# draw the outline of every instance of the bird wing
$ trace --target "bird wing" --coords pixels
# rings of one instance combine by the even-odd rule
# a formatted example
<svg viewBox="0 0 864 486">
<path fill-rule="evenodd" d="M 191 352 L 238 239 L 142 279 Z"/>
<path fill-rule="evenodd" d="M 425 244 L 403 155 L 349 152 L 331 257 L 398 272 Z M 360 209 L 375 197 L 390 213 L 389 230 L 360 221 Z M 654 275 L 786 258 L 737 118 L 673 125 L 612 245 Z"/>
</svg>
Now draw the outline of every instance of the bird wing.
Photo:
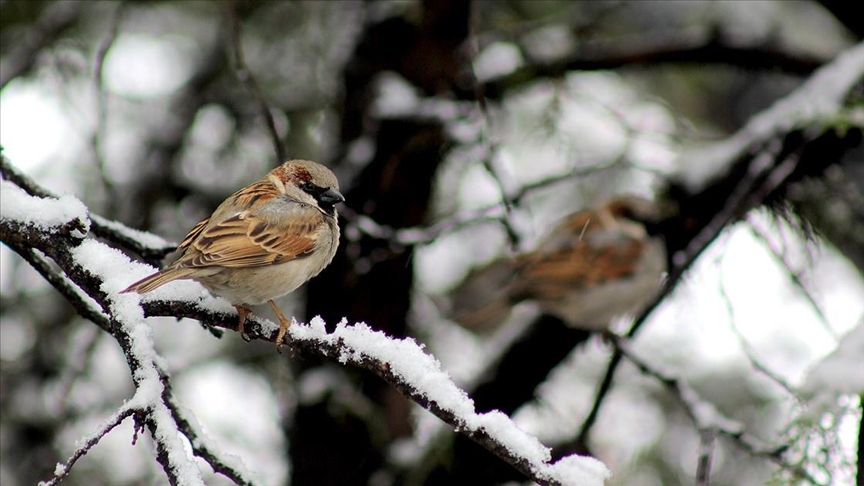
<svg viewBox="0 0 864 486">
<path fill-rule="evenodd" d="M 315 208 L 307 204 L 283 198 L 268 201 L 264 207 L 242 211 L 214 224 L 209 221 L 199 223 L 190 233 L 180 247 L 186 247 L 186 252 L 173 266 L 181 268 L 220 267 L 256 267 L 282 263 L 309 255 L 314 251 L 322 229 L 326 224 L 325 216 Z"/>
<path fill-rule="evenodd" d="M 210 218 L 206 218 L 197 224 L 190 231 L 183 240 L 178 247 L 178 250 L 184 250 L 189 247 L 207 226 L 210 222 Z"/>
<path fill-rule="evenodd" d="M 644 240 L 630 235 L 616 227 L 612 227 L 595 215 L 584 212 L 569 218 L 556 229 L 551 236 L 537 251 L 517 257 L 516 265 L 518 277 L 514 279 L 513 295 L 529 298 L 535 294 L 553 298 L 562 296 L 576 288 L 590 287 L 631 275 L 637 270 L 644 251 Z"/>
</svg>

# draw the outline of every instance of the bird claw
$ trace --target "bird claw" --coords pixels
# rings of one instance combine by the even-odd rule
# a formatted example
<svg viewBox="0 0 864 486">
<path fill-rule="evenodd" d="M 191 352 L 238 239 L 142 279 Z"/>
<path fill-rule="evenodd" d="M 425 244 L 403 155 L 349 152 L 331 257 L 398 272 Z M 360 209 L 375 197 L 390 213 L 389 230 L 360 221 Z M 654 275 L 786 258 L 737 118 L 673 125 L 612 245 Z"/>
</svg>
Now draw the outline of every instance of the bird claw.
<svg viewBox="0 0 864 486">
<path fill-rule="evenodd" d="M 280 320 L 280 328 L 277 334 L 276 340 L 275 340 L 278 354 L 283 354 L 282 349 L 284 338 L 287 332 L 288 327 L 290 326 L 290 322 L 286 320 Z"/>
<path fill-rule="evenodd" d="M 291 323 L 282 313 L 276 305 L 274 301 L 270 300 L 268 302 L 271 307 L 276 315 L 280 322 L 280 327 L 276 337 L 275 341 L 277 348 L 277 352 L 282 355 L 282 350 L 281 350 L 284 338 Z"/>
<path fill-rule="evenodd" d="M 241 334 L 241 337 L 244 341 L 249 342 L 251 341 L 251 337 L 246 333 L 245 328 L 245 324 L 248 314 L 251 314 L 251 310 L 245 306 L 235 305 L 235 309 L 237 310 L 239 317 L 238 325 L 237 326 L 236 331 Z"/>
</svg>

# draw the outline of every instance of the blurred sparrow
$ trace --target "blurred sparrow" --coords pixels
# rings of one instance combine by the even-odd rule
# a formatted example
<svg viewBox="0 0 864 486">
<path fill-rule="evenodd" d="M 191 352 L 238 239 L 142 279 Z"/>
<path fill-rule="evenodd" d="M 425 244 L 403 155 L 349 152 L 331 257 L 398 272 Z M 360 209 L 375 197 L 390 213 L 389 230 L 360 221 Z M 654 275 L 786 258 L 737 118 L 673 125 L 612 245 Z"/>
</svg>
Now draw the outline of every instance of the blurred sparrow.
<svg viewBox="0 0 864 486">
<path fill-rule="evenodd" d="M 334 174 L 321 164 L 305 160 L 291 160 L 270 171 L 265 178 L 241 189 L 225 200 L 210 217 L 197 224 L 177 248 L 183 252 L 177 260 L 164 269 L 133 284 L 121 292 L 146 293 L 174 280 L 189 279 L 197 281 L 214 294 L 224 297 L 234 305 L 239 315 L 238 332 L 243 333 L 246 317 L 252 311 L 246 306 L 268 303 L 280 321 L 280 327 L 276 342 L 279 347 L 290 324 L 273 300 L 293 291 L 323 270 L 333 260 L 339 241 L 339 229 L 334 205 L 344 201 Z"/>
<path fill-rule="evenodd" d="M 484 267 L 472 271 L 455 291 L 453 301 L 453 318 L 463 326 L 476 332 L 491 331 L 505 321 L 514 305 L 525 300 L 536 301 L 541 311 L 560 318 L 573 327 L 593 331 L 605 330 L 614 316 L 639 311 L 659 288 L 666 266 L 665 246 L 655 231 L 661 215 L 657 207 L 651 201 L 633 196 L 624 196 L 610 201 L 602 207 L 582 211 L 569 216 L 548 235 L 534 251 L 495 261 Z"/>
</svg>

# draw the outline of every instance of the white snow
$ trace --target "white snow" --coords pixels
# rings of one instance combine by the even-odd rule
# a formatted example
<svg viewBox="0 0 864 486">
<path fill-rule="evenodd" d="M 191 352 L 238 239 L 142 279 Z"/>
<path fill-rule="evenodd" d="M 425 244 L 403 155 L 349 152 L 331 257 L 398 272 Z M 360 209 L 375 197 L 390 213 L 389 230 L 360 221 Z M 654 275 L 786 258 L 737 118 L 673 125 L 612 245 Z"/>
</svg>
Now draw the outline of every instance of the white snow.
<svg viewBox="0 0 864 486">
<path fill-rule="evenodd" d="M 170 242 L 155 234 L 134 229 L 115 221 L 104 218 L 95 214 L 90 217 L 95 222 L 102 226 L 110 229 L 132 240 L 136 241 L 146 247 L 157 249 L 176 246 Z"/>
<path fill-rule="evenodd" d="M 519 49 L 515 44 L 504 42 L 496 42 L 491 44 L 481 51 L 473 60 L 473 66 L 476 78 L 480 82 L 485 82 L 489 80 L 509 74 L 524 65 L 524 60 Z"/>
<path fill-rule="evenodd" d="M 820 362 L 812 368 L 800 390 L 805 398 L 809 399 L 808 404 L 811 414 L 817 416 L 836 407 L 838 402 L 838 395 L 845 394 L 859 395 L 864 393 L 864 318 L 857 326 L 845 335 L 840 341 L 837 347 Z"/>
<path fill-rule="evenodd" d="M 592 457 L 571 455 L 562 458 L 544 470 L 547 475 L 562 484 L 569 486 L 585 486 L 602 485 L 611 475 L 609 469 L 600 461 Z"/>
<path fill-rule="evenodd" d="M 520 428 L 505 414 L 496 410 L 476 416 L 472 421 L 476 428 L 481 428 L 503 445 L 512 453 L 527 458 L 533 463 L 547 463 L 551 458 L 551 451 L 546 447 L 535 437 L 528 434 Z"/>
<path fill-rule="evenodd" d="M 827 116 L 834 116 L 835 112 L 852 85 L 859 82 L 864 72 L 864 41 L 838 56 L 833 62 L 821 68 L 793 93 L 775 103 L 771 108 L 756 115 L 741 129 L 728 139 L 712 145 L 682 152 L 678 159 L 688 169 L 682 174 L 692 189 L 697 190 L 699 185 L 709 182 L 712 175 L 723 170 L 755 141 L 768 138 L 771 134 L 786 131 L 804 122 Z M 698 164 L 688 163 L 698 159 Z M 862 116 L 859 108 L 858 117 Z"/>
<path fill-rule="evenodd" d="M 123 283 L 115 277 L 129 267 L 130 261 L 122 252 L 94 240 L 86 240 L 73 250 L 73 257 L 76 262 L 103 281 L 102 290 L 108 293 L 111 313 L 120 324 L 124 333 L 129 336 L 131 358 L 138 363 L 132 374 L 137 388 L 135 394 L 124 406 L 148 412 L 155 424 L 154 439 L 166 449 L 169 465 L 181 484 L 204 485 L 200 469 L 188 450 L 188 446 L 162 399 L 164 389 L 158 367 L 165 368 L 164 360 L 153 348 L 152 329 L 146 323 L 137 296 L 116 294 L 124 288 Z"/>
<path fill-rule="evenodd" d="M 343 363 L 358 362 L 370 358 L 385 362 L 392 373 L 409 384 L 419 394 L 443 410 L 453 413 L 464 431 L 471 432 L 482 430 L 515 456 L 527 460 L 538 476 L 553 479 L 567 485 L 586 486 L 602 485 L 611 473 L 602 463 L 592 458 L 577 456 L 570 456 L 550 465 L 551 451 L 536 438 L 522 430 L 506 415 L 499 411 L 477 414 L 473 402 L 464 391 L 458 388 L 436 359 L 423 351 L 423 347 L 410 338 L 394 339 L 360 322 L 350 327 L 345 319 L 339 323 L 333 333 L 327 333 L 324 321 L 316 316 L 308 325 L 293 322 L 288 332 L 294 340 L 310 340 L 342 345 L 339 360 Z"/>
<path fill-rule="evenodd" d="M 327 334 L 323 320 L 317 317 L 311 321 L 309 326 L 293 325 L 289 328 L 289 334 L 296 339 L 316 339 L 332 343 L 341 341 L 344 345 L 340 360 L 343 364 L 353 360 L 359 361 L 367 356 L 389 363 L 393 373 L 412 385 L 420 394 L 435 400 L 440 407 L 462 417 L 472 417 L 474 413 L 474 405 L 466 393 L 455 385 L 447 373 L 442 370 L 440 364 L 436 359 L 425 353 L 420 345 L 410 338 L 398 340 L 390 338 L 383 333 L 372 329 L 363 322 L 348 327 L 346 319 L 340 322 L 333 334 Z"/>
<path fill-rule="evenodd" d="M 58 199 L 50 198 L 39 198 L 30 195 L 10 181 L 2 180 L 0 184 L 0 219 L 16 220 L 32 225 L 44 231 L 54 232 L 56 228 L 76 219 L 81 220 L 89 230 L 88 210 L 82 202 L 73 196 L 67 195 L 62 196 Z"/>
</svg>

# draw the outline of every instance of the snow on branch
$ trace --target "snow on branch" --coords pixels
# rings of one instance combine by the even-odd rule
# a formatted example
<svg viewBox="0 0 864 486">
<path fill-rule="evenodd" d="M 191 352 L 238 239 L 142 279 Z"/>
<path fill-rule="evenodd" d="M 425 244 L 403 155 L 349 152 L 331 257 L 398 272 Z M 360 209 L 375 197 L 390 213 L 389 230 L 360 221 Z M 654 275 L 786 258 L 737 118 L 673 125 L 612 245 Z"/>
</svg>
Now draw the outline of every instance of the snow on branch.
<svg viewBox="0 0 864 486">
<path fill-rule="evenodd" d="M 158 236 L 130 228 L 116 221 L 112 221 L 95 214 L 90 214 L 90 230 L 96 236 L 128 250 L 140 256 L 148 262 L 157 262 L 176 249 L 176 245 L 170 243 Z M 0 172 L 5 180 L 17 186 L 28 194 L 41 198 L 56 198 L 58 197 L 38 185 L 27 176 L 16 169 L 5 156 L 0 155 Z M 70 205 L 74 206 L 80 205 L 80 209 L 87 210 L 81 202 L 76 200 Z M 86 214 L 78 216 L 84 216 L 82 221 L 86 220 Z M 72 196 L 63 196 L 69 198 Z"/>
<path fill-rule="evenodd" d="M 147 427 L 156 444 L 156 459 L 162 466 L 171 484 L 204 484 L 199 468 L 180 437 L 195 438 L 187 421 L 181 429 L 176 406 L 169 407 L 167 403 L 169 378 L 162 365 L 163 358 L 156 353 L 151 336 L 152 330 L 146 323 L 136 297 L 124 302 L 110 286 L 123 267 L 130 267 L 129 259 L 120 252 L 86 236 L 90 222 L 84 204 L 69 196 L 59 199 L 29 195 L 10 181 L 1 181 L 0 186 L 0 240 L 25 258 L 85 316 L 110 334 L 119 342 L 130 368 L 135 386 L 135 395 L 127 402 L 95 433 L 84 439 L 68 461 L 56 468 L 54 478 L 47 482 L 53 484 L 69 474 L 70 468 L 124 418 L 134 412 L 140 423 Z M 233 470 L 218 462 L 210 461 L 216 471 Z M 47 263 L 46 258 L 53 259 L 63 272 L 56 272 Z M 239 484 L 254 484 L 243 475 L 236 474 Z"/>
<path fill-rule="evenodd" d="M 69 459 L 64 463 L 56 465 L 53 477 L 49 480 L 40 482 L 38 486 L 52 486 L 57 484 L 69 474 L 73 465 L 82 457 L 87 453 L 107 434 L 135 412 L 132 408 L 123 407 L 102 423 L 95 432 L 86 437 L 80 439 L 75 443 L 78 446 Z"/>
<path fill-rule="evenodd" d="M 780 192 L 790 180 L 800 177 L 808 166 L 819 164 L 826 156 L 819 143 L 821 139 L 831 139 L 830 133 L 856 123 L 860 125 L 864 112 L 859 105 L 845 110 L 844 105 L 864 77 L 864 41 L 844 52 L 833 61 L 819 69 L 798 89 L 763 112 L 755 116 L 742 128 L 729 138 L 711 145 L 684 152 L 678 158 L 683 161 L 696 161 L 684 175 L 689 177 L 684 183 L 693 191 L 701 191 L 725 171 L 729 172 L 723 194 L 728 194 L 709 222 L 688 242 L 686 248 L 673 255 L 673 265 L 663 287 L 639 315 L 625 337 L 633 338 L 656 308 L 671 292 L 686 272 L 702 253 L 728 226 L 744 217 L 746 213 Z M 596 420 L 622 358 L 620 350 L 616 348 L 606 370 L 591 408 L 573 444 L 584 444 Z M 704 167 L 704 171 L 692 170 L 692 167 Z M 738 166 L 740 174 L 729 169 Z M 842 145 L 843 141 L 833 140 L 835 144 Z"/>
<path fill-rule="evenodd" d="M 784 444 L 777 447 L 770 447 L 762 443 L 760 439 L 745 432 L 742 425 L 738 422 L 726 417 L 715 408 L 713 404 L 705 400 L 683 379 L 667 371 L 661 370 L 638 357 L 632 350 L 626 340 L 614 336 L 613 343 L 617 351 L 633 364 L 642 372 L 655 378 L 668 389 L 678 400 L 702 436 L 719 434 L 731 439 L 733 443 L 753 456 L 766 457 L 774 462 L 783 469 L 792 471 L 812 484 L 821 484 L 806 471 L 801 468 L 786 461 L 783 456 L 788 447 Z M 700 455 L 700 462 L 704 459 Z"/>
<path fill-rule="evenodd" d="M 864 319 L 861 319 L 855 327 L 842 337 L 836 348 L 809 371 L 805 381 L 799 391 L 801 395 L 808 402 L 808 413 L 813 417 L 818 417 L 822 414 L 832 411 L 837 407 L 838 397 L 842 395 L 855 395 L 864 396 L 864 373 L 860 373 L 862 360 L 864 356 Z"/>
<path fill-rule="evenodd" d="M 65 476 L 77 458 L 82 456 L 129 410 L 134 410 L 156 443 L 156 457 L 172 484 L 203 484 L 200 470 L 181 437 L 192 443 L 192 452 L 238 484 L 255 484 L 243 466 L 222 453 L 205 438 L 194 420 L 186 417 L 171 391 L 169 378 L 155 349 L 146 316 L 163 315 L 190 317 L 217 327 L 235 329 L 237 318 L 226 301 L 206 295 L 195 282 L 171 283 L 171 293 L 154 292 L 145 296 L 118 293 L 137 275 L 150 271 L 147 266 L 131 262 L 121 251 L 86 236 L 91 223 L 87 209 L 77 200 L 67 196 L 62 212 L 60 200 L 48 197 L 34 185 L 22 189 L 8 180 L 2 182 L 3 203 L 0 212 L 0 239 L 19 254 L 32 256 L 36 250 L 54 261 L 66 275 L 54 275 L 49 281 L 63 293 L 88 318 L 93 319 L 119 342 L 129 365 L 136 392 L 97 433 L 90 437 L 58 471 Z M 361 323 L 350 325 L 344 320 L 328 333 L 322 320 L 316 317 L 309 325 L 294 323 L 289 330 L 292 350 L 321 356 L 373 372 L 458 431 L 474 440 L 539 484 L 588 486 L 602 484 L 610 473 L 602 463 L 593 458 L 571 455 L 553 462 L 550 450 L 499 411 L 477 414 L 473 402 L 441 368 L 440 363 L 412 339 L 394 339 Z M 254 318 L 246 326 L 252 339 L 276 340 L 277 326 L 270 321 Z M 84 301 L 88 297 L 98 304 L 100 312 Z M 4 178 L 11 166 L 5 159 L 2 166 Z M 43 276 L 51 269 L 42 268 Z"/>
</svg>

